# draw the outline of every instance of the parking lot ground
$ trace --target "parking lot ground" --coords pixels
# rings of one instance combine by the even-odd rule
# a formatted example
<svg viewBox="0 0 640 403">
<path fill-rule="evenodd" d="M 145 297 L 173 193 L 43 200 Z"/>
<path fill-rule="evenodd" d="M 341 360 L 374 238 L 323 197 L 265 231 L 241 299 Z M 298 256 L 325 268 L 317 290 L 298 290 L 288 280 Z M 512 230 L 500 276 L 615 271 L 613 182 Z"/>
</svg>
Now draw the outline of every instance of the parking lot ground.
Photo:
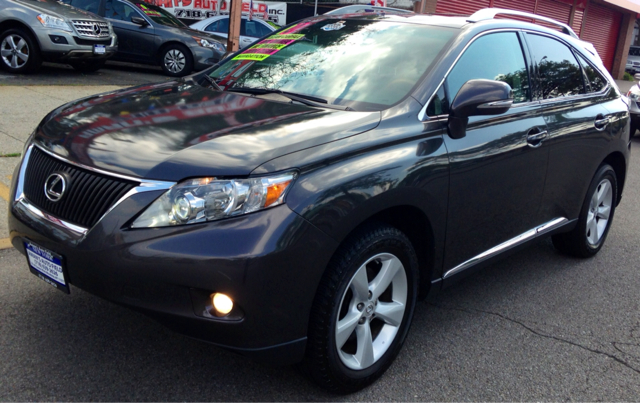
<svg viewBox="0 0 640 403">
<path fill-rule="evenodd" d="M 355 395 L 331 396 L 305 380 L 294 368 L 275 368 L 259 364 L 212 346 L 171 332 L 141 314 L 113 304 L 73 287 L 70 295 L 62 294 L 29 273 L 25 258 L 14 249 L 0 250 L 0 401 L 213 401 L 319 401 L 637 401 L 640 394 L 640 216 L 640 159 L 634 157 L 640 148 L 640 135 L 632 141 L 632 158 L 623 200 L 617 210 L 606 245 L 596 257 L 584 261 L 556 253 L 548 239 L 495 264 L 442 292 L 434 301 L 419 303 L 411 331 L 397 360 L 378 382 Z M 51 94 L 43 87 L 28 91 L 18 86 L 24 109 L 22 115 L 0 114 L 0 125 L 11 129 L 33 114 L 34 126 L 25 127 L 27 135 L 55 102 L 57 96 L 62 104 L 75 93 Z M 5 185 L 18 158 L 0 158 L 0 183 Z M 101 92 L 106 88 L 77 86 L 76 98 L 92 91 Z M 5 111 L 4 90 L 0 85 L 0 110 Z M 0 214 L 6 217 L 7 202 L 0 199 Z"/>
</svg>

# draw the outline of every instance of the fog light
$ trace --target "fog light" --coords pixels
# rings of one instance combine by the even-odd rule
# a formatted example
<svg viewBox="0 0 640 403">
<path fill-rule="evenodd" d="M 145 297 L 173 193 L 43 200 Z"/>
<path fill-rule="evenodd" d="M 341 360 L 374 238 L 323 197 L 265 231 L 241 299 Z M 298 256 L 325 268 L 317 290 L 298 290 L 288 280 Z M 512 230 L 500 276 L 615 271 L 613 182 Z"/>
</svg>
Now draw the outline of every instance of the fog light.
<svg viewBox="0 0 640 403">
<path fill-rule="evenodd" d="M 233 308 L 233 302 L 231 298 L 224 294 L 219 293 L 215 293 L 211 295 L 212 299 L 213 306 L 218 316 L 225 316 L 229 314 Z"/>
</svg>

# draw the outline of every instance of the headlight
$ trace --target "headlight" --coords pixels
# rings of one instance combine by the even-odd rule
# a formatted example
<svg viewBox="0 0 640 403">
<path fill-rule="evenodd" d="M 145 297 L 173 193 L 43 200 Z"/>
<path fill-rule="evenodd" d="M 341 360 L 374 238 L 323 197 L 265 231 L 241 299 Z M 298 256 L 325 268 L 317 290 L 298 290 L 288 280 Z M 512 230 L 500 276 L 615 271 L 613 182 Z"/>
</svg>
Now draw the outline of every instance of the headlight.
<svg viewBox="0 0 640 403">
<path fill-rule="evenodd" d="M 202 178 L 186 180 L 170 189 L 150 205 L 132 224 L 132 228 L 159 227 L 198 223 L 217 220 L 249 213 L 282 204 L 287 190 L 295 178 L 297 173 L 290 172 L 273 176 L 246 179 L 230 180 L 219 180 L 215 178 Z"/>
<path fill-rule="evenodd" d="M 193 37 L 193 38 L 200 46 L 214 49 L 220 53 L 225 53 L 225 47 L 220 43 L 216 41 L 209 39 L 201 38 L 197 37 Z"/>
<path fill-rule="evenodd" d="M 40 14 L 36 17 L 42 24 L 43 26 L 48 28 L 59 29 L 70 32 L 73 32 L 69 24 L 62 19 L 45 14 Z"/>
</svg>

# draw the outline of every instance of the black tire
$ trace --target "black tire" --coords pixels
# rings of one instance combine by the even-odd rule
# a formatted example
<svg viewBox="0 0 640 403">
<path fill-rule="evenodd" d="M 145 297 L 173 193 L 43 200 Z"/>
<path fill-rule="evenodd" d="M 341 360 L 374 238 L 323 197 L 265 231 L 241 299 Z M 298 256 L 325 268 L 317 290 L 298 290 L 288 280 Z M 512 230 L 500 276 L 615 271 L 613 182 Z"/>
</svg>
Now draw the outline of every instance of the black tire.
<svg viewBox="0 0 640 403">
<path fill-rule="evenodd" d="M 192 52 L 187 47 L 179 44 L 170 44 L 162 49 L 159 56 L 159 62 L 161 67 L 166 75 L 174 77 L 182 77 L 191 73 L 194 65 Z"/>
<path fill-rule="evenodd" d="M 586 258 L 594 256 L 602 247 L 608 234 L 614 215 L 617 202 L 617 178 L 614 170 L 610 165 L 604 164 L 597 171 L 590 185 L 576 226 L 571 232 L 553 235 L 552 239 L 554 246 L 560 251 L 575 257 Z M 607 181 L 610 186 L 610 200 L 604 200 L 607 195 L 603 193 L 603 203 L 594 198 L 596 192 L 606 192 Z M 605 211 L 609 207 L 607 221 L 603 222 L 601 211 Z"/>
<path fill-rule="evenodd" d="M 79 61 L 76 61 L 69 64 L 76 70 L 85 73 L 90 73 L 95 72 L 104 67 L 106 63 L 106 60 L 83 60 Z"/>
<path fill-rule="evenodd" d="M 411 324 L 417 297 L 418 265 L 416 254 L 408 238 L 396 228 L 380 224 L 365 226 L 343 243 L 330 262 L 318 288 L 310 318 L 306 356 L 302 364 L 302 371 L 319 385 L 334 393 L 350 393 L 361 389 L 372 383 L 384 373 L 399 353 Z M 347 365 L 360 365 L 356 358 L 360 351 L 358 345 L 361 340 L 367 340 L 363 334 L 369 334 L 372 341 L 370 359 L 362 358 L 363 368 L 353 369 Z M 351 283 L 355 275 L 366 273 L 366 287 L 359 290 L 373 290 L 375 294 L 369 293 L 363 304 Z M 398 305 L 403 298 L 405 294 L 404 312 L 396 312 L 394 321 L 381 320 L 385 306 Z M 376 281 L 381 279 L 382 268 L 397 267 L 391 285 L 375 287 Z M 352 323 L 353 330 L 343 332 L 344 345 L 340 347 L 336 330 L 339 321 Z M 378 358 L 374 358 L 377 347 Z M 403 281 L 402 270 L 406 276 Z"/>
<path fill-rule="evenodd" d="M 17 74 L 30 73 L 36 72 L 40 68 L 42 61 L 39 48 L 37 42 L 30 33 L 23 29 L 19 28 L 14 28 L 5 31 L 0 34 L 0 50 L 2 51 L 0 57 L 0 66 L 6 71 Z M 21 46 L 18 50 L 16 45 Z M 14 52 L 20 50 L 19 54 Z M 26 60 L 23 59 L 26 55 Z"/>
</svg>

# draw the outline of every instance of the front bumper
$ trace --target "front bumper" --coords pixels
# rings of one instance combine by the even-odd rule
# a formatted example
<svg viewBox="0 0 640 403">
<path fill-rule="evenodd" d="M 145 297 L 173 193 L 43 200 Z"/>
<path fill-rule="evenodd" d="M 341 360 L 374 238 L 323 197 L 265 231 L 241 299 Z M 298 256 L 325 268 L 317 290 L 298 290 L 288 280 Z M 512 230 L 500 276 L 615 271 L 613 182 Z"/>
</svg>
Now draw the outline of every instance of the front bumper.
<svg viewBox="0 0 640 403">
<path fill-rule="evenodd" d="M 45 219 L 27 208 L 21 200 L 16 201 L 14 182 L 9 221 L 10 238 L 15 248 L 26 254 L 22 239 L 28 239 L 64 257 L 70 284 L 109 300 L 144 312 L 176 331 L 271 363 L 290 364 L 301 360 L 304 354 L 309 314 L 317 286 L 330 257 L 338 246 L 334 241 L 284 205 L 247 215 L 219 221 L 178 227 L 130 230 L 126 224 L 164 191 L 153 191 L 134 194 L 126 198 L 83 235 L 56 222 L 54 218 Z M 240 310 L 240 317 L 232 320 L 214 317 L 204 312 L 210 294 L 215 291 L 229 295 Z M 18 181 L 22 170 L 16 169 L 13 181 Z"/>
<path fill-rule="evenodd" d="M 194 46 L 190 48 L 192 52 L 194 59 L 194 69 L 198 71 L 203 70 L 217 63 L 221 60 L 223 55 L 220 54 L 213 49 L 200 46 Z"/>
<path fill-rule="evenodd" d="M 36 30 L 36 33 L 40 47 L 41 53 L 44 60 L 54 62 L 67 62 L 82 59 L 102 60 L 112 57 L 118 51 L 118 42 L 116 34 L 111 34 L 109 38 L 105 39 L 95 39 L 81 38 L 77 33 L 60 30 L 42 28 Z M 101 45 L 105 46 L 105 53 L 94 53 L 94 45 Z"/>
</svg>

